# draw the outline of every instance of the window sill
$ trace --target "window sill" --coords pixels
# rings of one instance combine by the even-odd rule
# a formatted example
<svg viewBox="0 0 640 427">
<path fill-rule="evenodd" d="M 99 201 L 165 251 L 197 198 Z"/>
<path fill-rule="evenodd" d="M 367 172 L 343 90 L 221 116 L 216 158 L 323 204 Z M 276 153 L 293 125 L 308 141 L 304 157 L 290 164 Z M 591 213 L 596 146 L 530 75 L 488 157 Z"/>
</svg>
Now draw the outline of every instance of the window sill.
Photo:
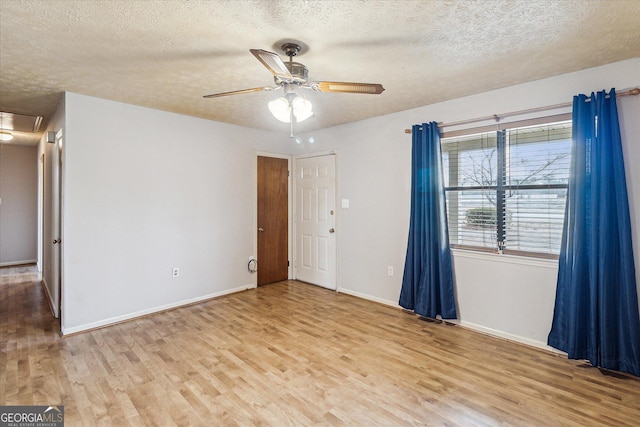
<svg viewBox="0 0 640 427">
<path fill-rule="evenodd" d="M 454 258 L 462 258 L 482 260 L 496 262 L 500 262 L 546 268 L 558 270 L 558 259 L 549 259 L 530 256 L 507 254 L 502 254 L 495 252 L 480 251 L 478 250 L 458 248 L 450 248 Z"/>
</svg>

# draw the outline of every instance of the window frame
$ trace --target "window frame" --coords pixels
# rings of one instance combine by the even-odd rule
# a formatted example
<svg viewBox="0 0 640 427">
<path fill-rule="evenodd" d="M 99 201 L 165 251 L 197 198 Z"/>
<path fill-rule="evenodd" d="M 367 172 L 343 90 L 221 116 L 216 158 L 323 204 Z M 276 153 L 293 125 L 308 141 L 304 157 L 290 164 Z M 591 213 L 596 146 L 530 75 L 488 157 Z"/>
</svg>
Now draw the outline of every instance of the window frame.
<svg viewBox="0 0 640 427">
<path fill-rule="evenodd" d="M 511 129 L 558 124 L 564 122 L 571 122 L 572 118 L 571 113 L 560 114 L 530 119 L 513 121 L 494 125 L 464 129 L 441 133 L 441 139 L 442 153 L 449 151 L 444 148 L 447 139 L 451 138 L 484 134 L 495 132 L 496 136 L 497 172 L 496 184 L 475 186 L 445 186 L 444 190 L 446 195 L 450 191 L 454 192 L 488 190 L 496 193 L 496 232 L 495 247 L 478 246 L 467 244 L 450 243 L 451 249 L 506 255 L 555 260 L 559 259 L 559 254 L 544 252 L 527 251 L 505 248 L 504 244 L 506 235 L 505 214 L 506 205 L 505 192 L 509 191 L 542 189 L 549 190 L 568 190 L 568 184 L 557 183 L 553 184 L 508 184 L 507 167 L 507 131 Z M 449 215 L 447 215 L 447 223 L 449 226 Z"/>
</svg>

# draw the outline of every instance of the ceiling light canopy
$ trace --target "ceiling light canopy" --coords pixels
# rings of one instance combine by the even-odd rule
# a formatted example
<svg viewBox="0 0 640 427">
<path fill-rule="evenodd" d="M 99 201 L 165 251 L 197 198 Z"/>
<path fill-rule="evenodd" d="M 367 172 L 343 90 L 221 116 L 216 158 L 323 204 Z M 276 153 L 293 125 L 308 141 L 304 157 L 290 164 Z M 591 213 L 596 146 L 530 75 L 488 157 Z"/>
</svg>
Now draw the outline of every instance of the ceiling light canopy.
<svg viewBox="0 0 640 427">
<path fill-rule="evenodd" d="M 0 141 L 9 141 L 13 139 L 13 135 L 11 132 L 7 131 L 0 131 Z"/>
</svg>

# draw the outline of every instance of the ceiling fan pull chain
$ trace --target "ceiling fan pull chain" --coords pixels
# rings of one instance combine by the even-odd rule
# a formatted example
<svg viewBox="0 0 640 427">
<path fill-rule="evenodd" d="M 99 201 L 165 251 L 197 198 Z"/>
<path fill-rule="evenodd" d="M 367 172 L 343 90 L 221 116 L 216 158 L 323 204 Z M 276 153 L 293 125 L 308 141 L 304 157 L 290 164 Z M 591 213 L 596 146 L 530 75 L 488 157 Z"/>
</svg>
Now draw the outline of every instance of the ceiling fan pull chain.
<svg viewBox="0 0 640 427">
<path fill-rule="evenodd" d="M 290 107 L 290 138 L 294 138 L 293 127 L 294 117 L 293 113 L 293 109 L 294 108 Z"/>
</svg>

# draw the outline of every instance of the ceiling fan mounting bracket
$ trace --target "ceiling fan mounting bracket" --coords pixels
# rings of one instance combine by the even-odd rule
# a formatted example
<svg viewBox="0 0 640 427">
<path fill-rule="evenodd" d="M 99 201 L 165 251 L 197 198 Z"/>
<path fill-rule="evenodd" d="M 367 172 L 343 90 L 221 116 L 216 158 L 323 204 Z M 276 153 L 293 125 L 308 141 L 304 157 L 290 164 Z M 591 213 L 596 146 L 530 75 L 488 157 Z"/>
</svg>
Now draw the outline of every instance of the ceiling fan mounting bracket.
<svg viewBox="0 0 640 427">
<path fill-rule="evenodd" d="M 297 55 L 301 50 L 301 46 L 299 44 L 293 43 L 283 43 L 281 47 L 282 51 L 291 59 L 292 57 Z"/>
</svg>

